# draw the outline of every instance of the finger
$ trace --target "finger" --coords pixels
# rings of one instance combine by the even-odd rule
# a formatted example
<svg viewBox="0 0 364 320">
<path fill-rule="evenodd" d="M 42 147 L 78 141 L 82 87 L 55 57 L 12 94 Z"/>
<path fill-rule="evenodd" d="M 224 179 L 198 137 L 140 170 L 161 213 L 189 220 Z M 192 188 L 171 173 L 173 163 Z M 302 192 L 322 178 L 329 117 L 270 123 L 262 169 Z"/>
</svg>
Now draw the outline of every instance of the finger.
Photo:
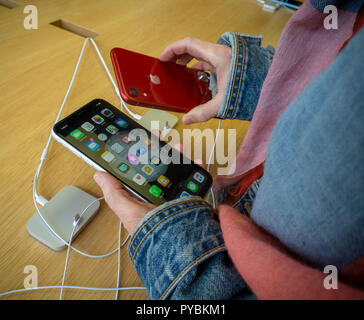
<svg viewBox="0 0 364 320">
<path fill-rule="evenodd" d="M 201 70 L 213 72 L 215 73 L 216 71 L 215 66 L 214 68 L 211 64 L 204 61 L 200 61 L 195 64 L 191 66 L 191 69 Z"/>
<path fill-rule="evenodd" d="M 209 42 L 202 41 L 196 38 L 188 37 L 177 41 L 168 46 L 162 53 L 159 58 L 160 60 L 165 61 L 177 61 L 178 57 L 187 54 L 197 59 L 198 60 L 202 60 L 211 63 L 213 59 L 211 52 L 212 44 L 208 43 Z"/>
<path fill-rule="evenodd" d="M 178 57 L 177 58 L 176 63 L 180 65 L 186 65 L 194 58 L 190 55 L 188 54 L 184 54 Z"/>
<path fill-rule="evenodd" d="M 221 104 L 222 100 L 219 94 L 212 99 L 206 103 L 195 107 L 190 111 L 183 116 L 182 120 L 184 124 L 189 124 L 201 122 L 204 122 L 216 116 Z"/>
<path fill-rule="evenodd" d="M 120 182 L 110 174 L 103 172 L 95 172 L 94 179 L 99 186 L 102 190 L 106 201 L 112 210 L 118 213 L 120 208 L 124 208 L 130 201 L 130 196 L 128 192 L 124 188 Z"/>
</svg>

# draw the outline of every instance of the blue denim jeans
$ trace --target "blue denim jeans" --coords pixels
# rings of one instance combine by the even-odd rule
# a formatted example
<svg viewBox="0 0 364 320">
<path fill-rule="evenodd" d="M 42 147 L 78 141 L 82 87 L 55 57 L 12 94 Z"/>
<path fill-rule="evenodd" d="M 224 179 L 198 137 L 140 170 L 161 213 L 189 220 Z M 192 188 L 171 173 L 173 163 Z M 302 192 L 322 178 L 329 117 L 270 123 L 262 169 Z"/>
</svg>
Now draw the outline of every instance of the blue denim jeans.
<svg viewBox="0 0 364 320">
<path fill-rule="evenodd" d="M 259 189 L 260 181 L 261 183 L 262 178 L 260 178 L 252 183 L 252 184 L 248 189 L 233 206 L 236 209 L 240 212 L 250 217 L 256 195 Z"/>
<path fill-rule="evenodd" d="M 146 287 L 149 299 L 251 299 L 255 298 L 231 262 L 225 247 L 217 215 L 207 202 L 198 197 L 190 196 L 165 203 L 149 213 L 138 226 L 132 237 L 128 248 L 131 259 L 141 279 Z"/>
</svg>

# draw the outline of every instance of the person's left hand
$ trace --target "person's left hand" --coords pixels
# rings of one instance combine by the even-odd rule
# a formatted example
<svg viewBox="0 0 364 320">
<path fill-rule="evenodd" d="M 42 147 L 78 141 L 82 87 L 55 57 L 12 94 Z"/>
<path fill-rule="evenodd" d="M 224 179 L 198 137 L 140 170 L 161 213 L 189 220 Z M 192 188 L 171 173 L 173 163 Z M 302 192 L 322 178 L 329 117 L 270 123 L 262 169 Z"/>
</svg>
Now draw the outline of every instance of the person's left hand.
<svg viewBox="0 0 364 320">
<path fill-rule="evenodd" d="M 138 199 L 127 190 L 123 186 L 116 178 L 109 174 L 104 172 L 97 172 L 93 177 L 102 190 L 106 201 L 109 206 L 121 220 L 130 234 L 134 233 L 137 226 L 147 213 L 157 207 L 155 205 Z M 182 152 L 183 147 L 180 144 L 174 147 Z M 202 161 L 199 160 L 194 162 L 203 166 Z"/>
<path fill-rule="evenodd" d="M 104 172 L 95 172 L 94 179 L 102 190 L 106 202 L 109 206 L 120 219 L 130 234 L 134 232 L 139 223 L 147 213 L 155 208 L 155 205 L 138 199 L 125 189 L 121 183 L 116 178 L 109 174 Z"/>
</svg>

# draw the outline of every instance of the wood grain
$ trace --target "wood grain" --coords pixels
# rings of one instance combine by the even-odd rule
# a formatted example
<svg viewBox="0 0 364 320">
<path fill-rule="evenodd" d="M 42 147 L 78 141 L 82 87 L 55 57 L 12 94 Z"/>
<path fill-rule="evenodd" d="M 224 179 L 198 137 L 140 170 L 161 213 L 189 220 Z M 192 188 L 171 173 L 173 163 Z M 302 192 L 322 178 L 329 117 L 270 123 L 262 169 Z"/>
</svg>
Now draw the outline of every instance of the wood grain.
<svg viewBox="0 0 364 320">
<path fill-rule="evenodd" d="M 254 0 L 212 0 L 208 1 L 196 0 L 151 0 L 65 1 L 17 0 L 20 6 L 10 9 L 0 5 L 0 109 L 1 115 L 0 138 L 0 159 L 2 169 L 0 173 L 0 202 L 1 206 L 0 223 L 0 292 L 23 288 L 25 265 L 35 265 L 38 270 L 38 286 L 60 285 L 65 261 L 66 251 L 54 252 L 33 239 L 26 231 L 26 222 L 36 212 L 32 200 L 32 181 L 51 128 L 70 81 L 84 38 L 50 24 L 61 19 L 88 28 L 99 34 L 95 39 L 111 71 L 112 69 L 109 52 L 113 47 L 122 47 L 157 57 L 168 44 L 183 37 L 192 36 L 214 43 L 224 31 L 230 31 L 264 35 L 263 45 L 271 44 L 276 46 L 281 32 L 292 12 L 283 8 L 274 13 L 268 13 L 261 10 L 261 6 Z M 39 180 L 39 193 L 49 199 L 65 185 L 74 185 L 96 196 L 102 195 L 92 178 L 94 170 L 56 142 L 52 142 L 49 154 Z M 118 100 L 94 50 L 89 43 L 63 114 L 67 115 L 94 98 L 102 98 L 119 107 Z M 103 259 L 90 259 L 71 251 L 66 285 L 116 287 L 117 254 Z M 103 202 L 99 213 L 73 243 L 81 250 L 94 254 L 107 253 L 118 246 L 118 219 Z M 130 261 L 125 247 L 121 253 L 121 267 L 120 286 L 142 285 Z M 60 289 L 48 289 L 7 295 L 1 299 L 58 299 Z M 65 289 L 64 299 L 113 299 L 116 293 Z M 35 5 L 38 9 L 39 23 L 37 30 L 26 30 L 22 24 L 26 15 L 22 12 L 27 4 Z M 222 128 L 237 128 L 237 148 L 242 141 L 248 127 L 248 122 L 225 120 Z M 146 291 L 120 291 L 119 299 L 147 299 Z M 216 128 L 218 120 L 212 120 L 189 128 Z M 146 112 L 146 108 L 130 106 L 133 111 L 142 114 Z M 183 126 L 180 121 L 176 129 L 182 130 Z"/>
</svg>

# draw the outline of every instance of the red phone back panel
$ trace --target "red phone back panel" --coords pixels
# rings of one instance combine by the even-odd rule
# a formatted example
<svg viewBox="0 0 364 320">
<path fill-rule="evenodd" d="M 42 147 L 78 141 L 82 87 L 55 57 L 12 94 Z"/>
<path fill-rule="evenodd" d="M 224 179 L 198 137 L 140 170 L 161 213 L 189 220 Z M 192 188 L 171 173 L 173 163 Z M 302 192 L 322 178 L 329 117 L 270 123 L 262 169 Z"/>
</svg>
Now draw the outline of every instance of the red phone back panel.
<svg viewBox="0 0 364 320">
<path fill-rule="evenodd" d="M 196 106 L 206 102 L 211 99 L 211 92 L 209 89 L 209 83 L 198 78 L 199 71 L 176 64 L 172 62 L 163 62 L 158 59 L 124 49 L 118 48 L 111 49 L 111 57 L 120 92 L 126 103 L 137 105 L 146 106 L 180 112 L 187 112 Z"/>
</svg>

